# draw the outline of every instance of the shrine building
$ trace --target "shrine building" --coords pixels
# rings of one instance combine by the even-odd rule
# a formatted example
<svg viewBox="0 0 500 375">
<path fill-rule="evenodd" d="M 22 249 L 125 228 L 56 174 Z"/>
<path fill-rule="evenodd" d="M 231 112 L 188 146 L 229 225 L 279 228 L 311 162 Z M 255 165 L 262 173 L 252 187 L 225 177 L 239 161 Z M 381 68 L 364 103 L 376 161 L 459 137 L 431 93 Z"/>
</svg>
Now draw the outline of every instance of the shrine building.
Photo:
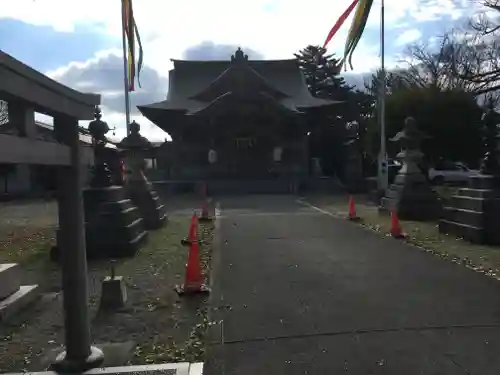
<svg viewBox="0 0 500 375">
<path fill-rule="evenodd" d="M 312 97 L 296 59 L 280 60 L 250 60 L 239 47 L 229 61 L 214 61 L 173 60 L 174 67 L 169 73 L 169 86 L 167 100 L 137 107 L 142 114 L 172 137 L 172 142 L 165 142 L 157 156 L 157 167 L 166 171 L 165 179 L 182 180 L 228 181 L 235 180 L 267 180 L 298 181 L 309 177 L 308 133 L 313 116 L 330 113 L 339 102 Z"/>
</svg>

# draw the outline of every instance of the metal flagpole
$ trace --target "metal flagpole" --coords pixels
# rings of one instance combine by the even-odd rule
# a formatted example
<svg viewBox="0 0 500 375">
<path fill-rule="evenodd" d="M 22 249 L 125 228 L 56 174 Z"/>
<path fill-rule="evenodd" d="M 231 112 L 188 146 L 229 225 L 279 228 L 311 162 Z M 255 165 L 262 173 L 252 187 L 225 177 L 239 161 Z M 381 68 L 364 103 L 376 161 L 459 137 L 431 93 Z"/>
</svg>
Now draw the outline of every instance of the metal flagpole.
<svg viewBox="0 0 500 375">
<path fill-rule="evenodd" d="M 126 15 L 125 6 L 125 1 L 121 0 L 122 6 L 122 38 L 123 54 L 124 76 L 124 94 L 125 100 L 126 122 L 126 134 L 129 135 L 130 131 L 130 108 L 129 87 L 128 70 L 127 51 L 126 34 L 125 30 L 126 26 L 125 13 Z"/>
<path fill-rule="evenodd" d="M 388 187 L 388 177 L 387 154 L 386 148 L 385 115 L 386 88 L 387 84 L 386 80 L 385 61 L 385 7 L 384 0 L 381 0 L 381 28 L 380 32 L 381 42 L 381 77 L 379 85 L 379 110 L 380 132 L 380 146 L 378 175 L 379 181 L 379 189 L 386 191 Z"/>
</svg>

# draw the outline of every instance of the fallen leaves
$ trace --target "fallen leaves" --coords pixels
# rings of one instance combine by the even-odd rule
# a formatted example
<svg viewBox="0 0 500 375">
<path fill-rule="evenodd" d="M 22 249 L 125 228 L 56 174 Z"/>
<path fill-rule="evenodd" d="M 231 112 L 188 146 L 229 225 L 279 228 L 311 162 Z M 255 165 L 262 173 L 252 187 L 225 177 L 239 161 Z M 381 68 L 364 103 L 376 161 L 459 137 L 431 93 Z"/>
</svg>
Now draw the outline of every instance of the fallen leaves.
<svg viewBox="0 0 500 375">
<path fill-rule="evenodd" d="M 134 258 L 119 260 L 116 265 L 116 275 L 122 275 L 126 281 L 129 299 L 127 308 L 115 314 L 95 314 L 100 298 L 100 287 L 102 279 L 109 274 L 109 262 L 92 262 L 88 264 L 89 278 L 89 299 L 93 339 L 97 341 L 120 341 L 133 340 L 138 344 L 132 363 L 141 364 L 163 361 L 203 361 L 206 329 L 210 325 L 206 308 L 207 301 L 203 299 L 196 301 L 180 300 L 172 287 L 184 278 L 187 249 L 179 243 L 185 235 L 190 218 L 182 216 L 172 216 L 164 228 L 150 232 L 149 240 Z M 16 325 L 11 331 L 0 334 L 0 366 L 4 372 L 32 371 L 41 368 L 40 364 L 47 352 L 63 341 L 62 319 L 55 312 L 60 312 L 60 300 L 55 300 L 38 311 L 33 310 L 29 318 L 31 327 Z M 55 239 L 55 228 L 2 226 L 0 230 L 0 262 L 21 261 L 26 265 L 23 269 L 29 268 L 42 278 L 50 278 L 45 264 L 51 265 L 47 253 Z M 214 223 L 200 224 L 198 236 L 204 244 L 199 248 L 203 274 L 208 284 L 210 277 L 210 265 Z M 31 262 L 45 258 L 47 262 Z M 32 348 L 27 347 L 28 342 L 32 344 Z M 54 273 L 57 277 L 57 266 Z"/>
<path fill-rule="evenodd" d="M 48 227 L 18 226 L 8 228 L 3 227 L 0 233 L 0 262 L 18 262 L 24 264 L 28 263 L 36 258 L 41 254 L 46 254 L 52 245 L 55 244 L 55 228 Z"/>
<path fill-rule="evenodd" d="M 205 336 L 209 326 L 216 323 L 210 321 L 208 315 L 208 309 L 206 300 L 194 301 L 181 299 L 176 301 L 171 305 L 174 330 L 180 330 L 187 324 L 191 324 L 191 330 L 187 339 L 183 341 L 178 338 L 172 337 L 180 335 L 171 335 L 166 338 L 160 334 L 150 338 L 145 337 L 136 348 L 133 361 L 134 364 L 147 364 L 163 362 L 203 362 L 205 351 Z M 198 237 L 203 244 L 200 248 L 200 260 L 202 268 L 202 273 L 205 279 L 207 285 L 210 281 L 210 266 L 214 231 L 215 227 L 213 223 L 200 223 L 198 230 Z M 183 256 L 178 260 L 183 263 L 183 267 L 178 274 L 178 278 L 184 277 L 184 265 L 187 252 L 185 247 L 180 247 Z M 154 313 L 159 307 L 157 303 L 151 302 L 148 305 L 148 311 Z"/>
</svg>

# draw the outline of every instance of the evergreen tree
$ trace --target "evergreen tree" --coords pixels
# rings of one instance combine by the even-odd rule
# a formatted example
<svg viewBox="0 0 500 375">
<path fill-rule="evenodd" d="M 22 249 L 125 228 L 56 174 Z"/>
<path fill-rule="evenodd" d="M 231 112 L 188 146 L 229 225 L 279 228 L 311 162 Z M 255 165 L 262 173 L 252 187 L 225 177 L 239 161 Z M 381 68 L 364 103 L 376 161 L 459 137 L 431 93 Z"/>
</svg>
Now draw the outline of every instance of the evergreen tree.
<svg viewBox="0 0 500 375">
<path fill-rule="evenodd" d="M 338 69 L 337 65 L 339 61 L 332 55 L 326 55 L 326 49 L 319 46 L 310 45 L 300 51 L 294 56 L 298 59 L 299 65 L 304 76 L 309 90 L 313 96 L 320 98 L 335 100 L 345 100 L 353 88 L 346 83 L 343 77 L 338 76 Z"/>
<path fill-rule="evenodd" d="M 343 77 L 339 76 L 338 64 L 339 60 L 333 55 L 328 55 L 325 49 L 319 46 L 310 45 L 295 54 L 309 90 L 314 97 L 341 102 L 328 113 L 322 111 L 311 121 L 310 128 L 311 132 L 310 145 L 311 156 L 321 158 L 324 172 L 330 175 L 335 174 L 342 178 L 344 161 L 344 148 L 343 144 L 346 138 L 346 124 L 351 121 L 359 121 L 361 117 L 362 107 L 365 112 L 367 96 L 355 90 L 346 83 Z"/>
</svg>

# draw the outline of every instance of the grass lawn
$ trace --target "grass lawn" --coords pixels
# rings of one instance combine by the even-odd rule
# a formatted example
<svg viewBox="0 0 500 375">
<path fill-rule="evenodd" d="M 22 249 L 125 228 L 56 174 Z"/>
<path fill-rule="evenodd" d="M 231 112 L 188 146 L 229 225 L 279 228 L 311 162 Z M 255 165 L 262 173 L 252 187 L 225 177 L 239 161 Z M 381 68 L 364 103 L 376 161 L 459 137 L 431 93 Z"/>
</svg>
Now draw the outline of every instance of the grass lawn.
<svg viewBox="0 0 500 375">
<path fill-rule="evenodd" d="M 203 361 L 204 351 L 203 338 L 208 325 L 206 297 L 180 298 L 173 289 L 176 284 L 182 284 L 188 251 L 180 242 L 187 234 L 190 217 L 185 215 L 169 216 L 169 223 L 163 228 L 149 233 L 149 241 L 134 258 L 117 261 L 115 266 L 116 274 L 124 277 L 127 285 L 128 302 L 126 308 L 113 314 L 98 311 L 101 289 L 101 281 L 110 274 L 110 262 L 90 262 L 88 272 L 91 334 L 94 343 L 133 341 L 137 344 L 131 364 L 144 364 L 162 362 Z M 54 349 L 62 348 L 64 343 L 64 329 L 61 311 L 60 274 L 58 267 L 50 262 L 48 252 L 54 239 L 54 227 L 32 225 L 9 227 L 3 224 L 0 232 L 0 262 L 19 262 L 26 271 L 25 279 L 41 284 L 45 296 L 10 322 L 0 325 L 0 372 L 41 371 L 47 367 L 47 354 Z M 204 275 L 208 279 L 209 273 L 214 225 L 199 223 L 199 238 L 205 242 L 200 248 Z"/>
<path fill-rule="evenodd" d="M 495 278 L 500 279 L 500 247 L 494 246 L 475 245 L 452 236 L 440 234 L 436 222 L 423 222 L 401 221 L 402 229 L 408 236 L 407 241 L 424 250 L 446 259 L 459 263 Z M 388 236 L 391 220 L 389 215 L 379 214 L 377 207 L 363 196 L 354 196 L 357 214 L 362 219 L 359 224 L 378 232 L 384 236 Z M 322 197 L 307 197 L 304 201 L 340 217 L 348 219 L 348 196 L 324 196 Z M 439 193 L 444 199 L 452 194 L 451 188 L 444 188 Z"/>
</svg>

